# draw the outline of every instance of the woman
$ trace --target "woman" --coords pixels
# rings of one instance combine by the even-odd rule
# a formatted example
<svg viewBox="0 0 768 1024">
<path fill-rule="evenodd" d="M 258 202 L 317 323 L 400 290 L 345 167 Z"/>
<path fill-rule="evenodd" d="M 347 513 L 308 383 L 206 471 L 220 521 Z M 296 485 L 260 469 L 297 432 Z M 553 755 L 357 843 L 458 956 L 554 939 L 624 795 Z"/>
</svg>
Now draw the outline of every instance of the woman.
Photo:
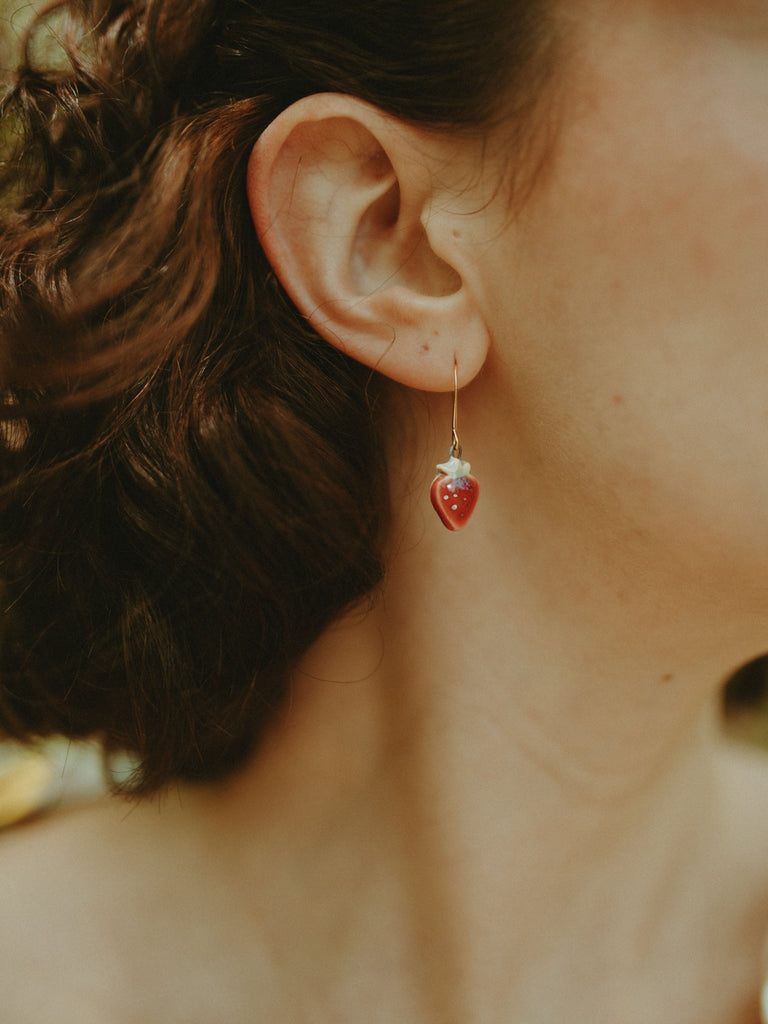
<svg viewBox="0 0 768 1024">
<path fill-rule="evenodd" d="M 4 373 L 2 725 L 9 735 L 99 735 L 110 753 L 127 750 L 137 759 L 132 804 L 116 799 L 11 835 L 2 845 L 4 1021 L 742 1024 L 759 1020 L 761 949 L 768 929 L 768 786 L 761 761 L 729 749 L 719 737 L 716 709 L 722 679 L 768 646 L 768 13 L 746 0 L 67 3 L 87 27 L 55 26 L 73 65 L 43 69 L 34 41 L 4 110 L 16 150 L 9 173 L 1 257 Z M 440 505 L 469 488 L 471 523 Z M 479 487 L 434 466 L 470 460 Z"/>
</svg>

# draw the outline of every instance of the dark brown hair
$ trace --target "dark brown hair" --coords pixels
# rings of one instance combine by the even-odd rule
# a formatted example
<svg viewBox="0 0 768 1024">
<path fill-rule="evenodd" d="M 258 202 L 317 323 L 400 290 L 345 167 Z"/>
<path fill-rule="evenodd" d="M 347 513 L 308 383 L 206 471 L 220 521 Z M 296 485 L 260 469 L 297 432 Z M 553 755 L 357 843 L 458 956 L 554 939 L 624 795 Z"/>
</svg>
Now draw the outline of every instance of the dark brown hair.
<svg viewBox="0 0 768 1024">
<path fill-rule="evenodd" d="M 544 69 L 543 2 L 515 0 L 69 0 L 38 20 L 2 109 L 6 158 L 0 216 L 0 363 L 4 408 L 0 473 L 0 727 L 8 736 L 100 736 L 107 751 L 130 750 L 138 759 L 137 789 L 151 790 L 174 778 L 211 779 L 237 768 L 281 701 L 291 666 L 326 625 L 376 586 L 382 575 L 380 548 L 386 505 L 386 478 L 379 445 L 381 394 L 378 379 L 320 340 L 287 300 L 258 245 L 246 205 L 245 170 L 252 145 L 266 124 L 302 95 L 329 90 L 354 94 L 412 122 L 440 129 L 473 131 L 517 105 L 509 130 L 525 123 Z M 52 23 L 62 46 L 55 61 L 44 62 L 39 33 Z"/>
</svg>

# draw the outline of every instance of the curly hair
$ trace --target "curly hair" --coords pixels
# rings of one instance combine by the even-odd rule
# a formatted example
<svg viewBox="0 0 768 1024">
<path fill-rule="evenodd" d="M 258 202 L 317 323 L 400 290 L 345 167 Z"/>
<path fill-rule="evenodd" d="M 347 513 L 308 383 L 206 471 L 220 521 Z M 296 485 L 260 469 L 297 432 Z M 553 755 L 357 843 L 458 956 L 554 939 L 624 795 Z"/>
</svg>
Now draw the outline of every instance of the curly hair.
<svg viewBox="0 0 768 1024">
<path fill-rule="evenodd" d="M 0 449 L 0 731 L 19 739 L 57 734 L 100 737 L 107 752 L 132 751 L 138 763 L 134 789 L 147 792 L 175 779 L 210 780 L 230 773 L 247 757 L 282 701 L 293 663 L 332 620 L 375 588 L 382 576 L 381 543 L 386 525 L 387 486 L 380 441 L 383 395 L 380 379 L 322 341 L 286 298 L 259 246 L 246 205 L 245 168 L 256 137 L 282 109 L 307 93 L 338 91 L 361 97 L 398 116 L 436 130 L 473 131 L 502 115 L 524 126 L 545 72 L 545 3 L 532 0 L 164 0 L 64 0 L 38 18 L 26 38 L 21 64 L 1 106 L 5 156 L 0 184 L 0 370 L 3 396 Z M 59 49 L 55 61 L 39 43 L 41 30 L 55 33 Z"/>
</svg>

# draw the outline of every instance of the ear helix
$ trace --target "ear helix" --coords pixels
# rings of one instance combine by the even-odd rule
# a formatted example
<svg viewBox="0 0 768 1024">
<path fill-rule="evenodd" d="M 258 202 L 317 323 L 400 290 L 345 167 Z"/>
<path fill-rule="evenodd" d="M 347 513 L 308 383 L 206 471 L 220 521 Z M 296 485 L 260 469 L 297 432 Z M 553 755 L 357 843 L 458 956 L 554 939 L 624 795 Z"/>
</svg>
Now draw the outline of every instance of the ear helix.
<svg viewBox="0 0 768 1024">
<path fill-rule="evenodd" d="M 441 521 L 448 530 L 455 531 L 461 529 L 467 524 L 475 508 L 479 494 L 479 483 L 470 473 L 470 464 L 462 459 L 462 449 L 457 432 L 458 385 L 458 365 L 454 356 L 454 382 L 453 397 L 452 438 L 448 461 L 438 464 L 436 468 L 438 474 L 432 482 L 430 493 L 432 503 Z"/>
</svg>

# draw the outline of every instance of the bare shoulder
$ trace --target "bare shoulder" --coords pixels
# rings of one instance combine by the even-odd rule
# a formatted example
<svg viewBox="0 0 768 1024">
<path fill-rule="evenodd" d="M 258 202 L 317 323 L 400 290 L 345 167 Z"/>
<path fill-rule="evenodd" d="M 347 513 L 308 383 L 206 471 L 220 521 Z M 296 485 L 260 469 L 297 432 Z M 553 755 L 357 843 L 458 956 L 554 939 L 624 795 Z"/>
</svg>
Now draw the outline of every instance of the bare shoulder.
<svg viewBox="0 0 768 1024">
<path fill-rule="evenodd" d="M 215 850 L 201 842 L 194 825 L 196 815 L 177 814 L 171 802 L 135 804 L 108 797 L 98 803 L 13 830 L 0 837 L 0 981 L 2 1024 L 152 1024 L 196 1021 L 240 1023 L 244 1006 L 253 1007 L 255 970 L 245 976 L 233 975 L 232 946 L 238 923 L 238 896 L 234 886 L 225 890 L 217 878 Z"/>
<path fill-rule="evenodd" d="M 7 831 L 0 836 L 0 963 L 0 989 L 3 993 L 3 1018 L 14 1024 L 47 1024 L 56 1020 L 63 1024 L 96 1021 L 104 1009 L 100 995 L 119 980 L 114 975 L 115 959 L 110 957 L 110 928 L 105 928 L 108 916 L 110 877 L 105 876 L 103 850 L 115 808 L 104 804 L 71 811 Z"/>
<path fill-rule="evenodd" d="M 108 796 L 100 801 L 10 831 L 0 838 L 0 984 L 3 1024 L 91 1024 L 117 1024 L 164 1019 L 144 1003 L 160 1004 L 171 995 L 161 990 L 166 976 L 177 967 L 172 953 L 198 955 L 190 940 L 185 947 L 184 936 L 205 933 L 204 908 L 191 897 L 205 868 L 198 848 L 171 807 L 165 815 L 157 804 L 131 802 Z"/>
</svg>

